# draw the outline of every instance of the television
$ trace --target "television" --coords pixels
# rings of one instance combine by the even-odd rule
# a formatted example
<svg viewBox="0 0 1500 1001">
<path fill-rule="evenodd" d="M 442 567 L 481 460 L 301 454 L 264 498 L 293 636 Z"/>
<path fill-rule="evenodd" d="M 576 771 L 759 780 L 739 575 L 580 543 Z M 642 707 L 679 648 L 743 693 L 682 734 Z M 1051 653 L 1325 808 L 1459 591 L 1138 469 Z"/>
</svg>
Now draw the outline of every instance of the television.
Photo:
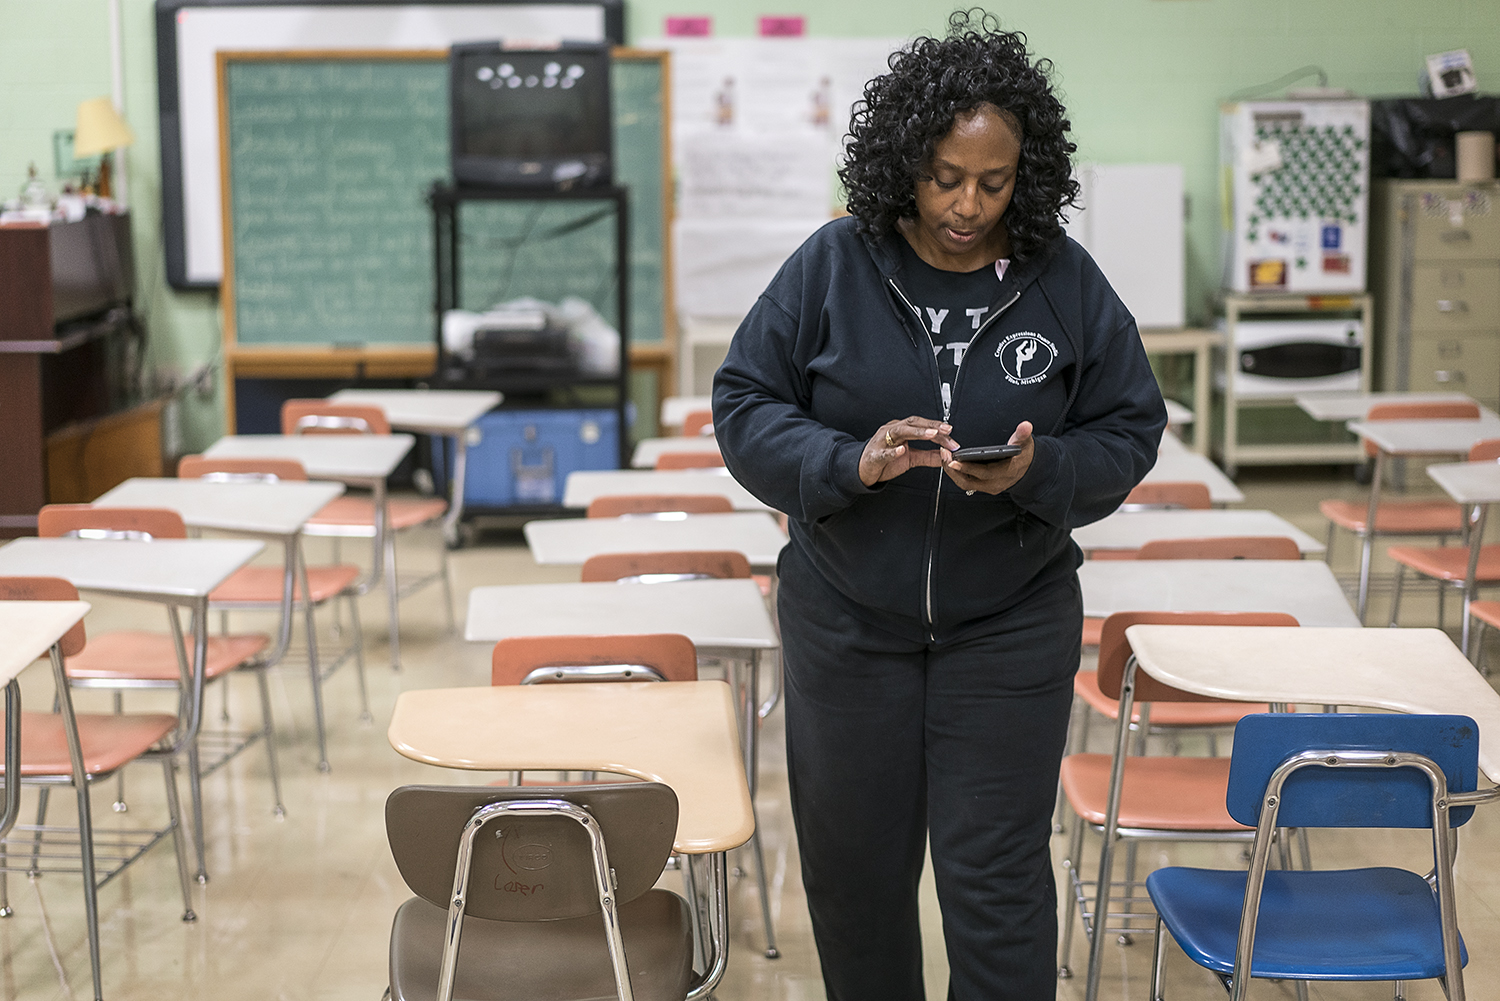
<svg viewBox="0 0 1500 1001">
<path fill-rule="evenodd" d="M 502 42 L 456 43 L 450 50 L 451 143 L 453 176 L 458 185 L 563 190 L 612 184 L 612 130 L 609 47 L 595 43 L 565 43 L 553 48 L 508 48 Z"/>
</svg>

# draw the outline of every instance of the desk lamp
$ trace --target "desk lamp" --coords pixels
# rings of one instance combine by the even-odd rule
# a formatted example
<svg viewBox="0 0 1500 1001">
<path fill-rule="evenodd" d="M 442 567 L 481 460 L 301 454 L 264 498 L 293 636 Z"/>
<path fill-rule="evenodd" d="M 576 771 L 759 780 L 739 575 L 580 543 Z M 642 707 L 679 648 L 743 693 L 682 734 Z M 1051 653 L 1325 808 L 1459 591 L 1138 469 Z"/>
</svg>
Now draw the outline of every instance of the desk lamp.
<svg viewBox="0 0 1500 1001">
<path fill-rule="evenodd" d="M 121 118 L 108 97 L 99 97 L 79 103 L 74 139 L 74 157 L 81 158 L 104 154 L 132 145 L 135 138 L 130 128 Z M 94 191 L 102 197 L 111 197 L 111 156 L 102 155 Z"/>
</svg>

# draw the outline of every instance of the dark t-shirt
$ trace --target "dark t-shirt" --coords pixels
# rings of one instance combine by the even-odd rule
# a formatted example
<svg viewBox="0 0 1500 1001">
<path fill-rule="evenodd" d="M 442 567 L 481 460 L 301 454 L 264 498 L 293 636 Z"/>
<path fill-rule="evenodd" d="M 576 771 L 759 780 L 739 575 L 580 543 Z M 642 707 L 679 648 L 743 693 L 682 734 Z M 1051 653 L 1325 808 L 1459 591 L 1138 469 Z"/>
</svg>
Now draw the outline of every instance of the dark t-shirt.
<svg viewBox="0 0 1500 1001">
<path fill-rule="evenodd" d="M 952 387 L 969 342 L 994 307 L 1008 259 L 1003 259 L 972 272 L 954 272 L 936 268 L 922 260 L 905 239 L 901 239 L 902 277 L 906 292 L 919 311 L 932 342 L 941 381 L 941 393 L 945 411 L 951 406 Z"/>
</svg>

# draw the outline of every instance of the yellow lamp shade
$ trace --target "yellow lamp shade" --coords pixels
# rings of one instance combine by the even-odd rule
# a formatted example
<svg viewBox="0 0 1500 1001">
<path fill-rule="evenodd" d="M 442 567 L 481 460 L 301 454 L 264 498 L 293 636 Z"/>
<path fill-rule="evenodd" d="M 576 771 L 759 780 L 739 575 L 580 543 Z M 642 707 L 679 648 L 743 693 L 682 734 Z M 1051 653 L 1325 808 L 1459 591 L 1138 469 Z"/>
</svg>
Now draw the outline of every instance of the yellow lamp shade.
<svg viewBox="0 0 1500 1001">
<path fill-rule="evenodd" d="M 120 117 L 109 98 L 100 97 L 82 102 L 78 105 L 76 125 L 74 136 L 74 156 L 81 159 L 133 144 L 134 135 L 128 126 Z"/>
</svg>

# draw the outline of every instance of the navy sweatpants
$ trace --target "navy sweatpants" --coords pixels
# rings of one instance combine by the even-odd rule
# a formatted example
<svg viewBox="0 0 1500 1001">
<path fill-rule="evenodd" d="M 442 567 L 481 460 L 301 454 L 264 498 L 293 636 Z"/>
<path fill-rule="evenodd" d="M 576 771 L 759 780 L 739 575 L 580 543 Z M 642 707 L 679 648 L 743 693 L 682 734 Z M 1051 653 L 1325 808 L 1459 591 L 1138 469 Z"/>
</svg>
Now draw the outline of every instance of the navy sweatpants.
<svg viewBox="0 0 1500 1001">
<path fill-rule="evenodd" d="M 805 572 L 782 579 L 778 606 L 783 642 L 789 783 L 802 872 L 829 1001 L 920 1001 L 924 997 L 917 890 L 929 838 L 951 972 L 949 998 L 958 1001 L 1048 1001 L 1056 992 L 1056 892 L 1048 852 L 1052 810 L 1080 652 L 1081 596 L 1074 574 L 1045 587 L 986 626 L 950 644 L 931 646 L 879 628 L 850 613 L 847 600 Z"/>
</svg>

